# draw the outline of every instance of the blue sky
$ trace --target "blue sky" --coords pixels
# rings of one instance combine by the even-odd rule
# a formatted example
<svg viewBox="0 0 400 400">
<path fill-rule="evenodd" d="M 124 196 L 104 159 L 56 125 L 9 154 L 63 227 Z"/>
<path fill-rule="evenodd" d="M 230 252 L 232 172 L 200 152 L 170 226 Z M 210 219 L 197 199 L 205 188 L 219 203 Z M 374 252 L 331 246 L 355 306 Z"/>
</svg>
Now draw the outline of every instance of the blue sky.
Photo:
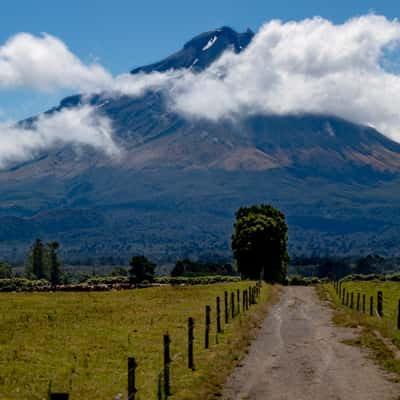
<svg viewBox="0 0 400 400">
<path fill-rule="evenodd" d="M 367 0 L 351 1 L 338 0 L 334 2 L 281 0 L 272 2 L 264 0 L 232 1 L 221 0 L 215 1 L 206 0 L 194 2 L 175 0 L 164 1 L 88 0 L 71 0 L 64 2 L 45 0 L 6 1 L 2 5 L 0 31 L 0 46 L 10 37 L 20 32 L 27 32 L 38 35 L 44 31 L 59 38 L 84 62 L 98 60 L 103 66 L 114 74 L 125 72 L 133 67 L 155 61 L 175 51 L 187 40 L 198 33 L 224 25 L 228 25 L 238 30 L 242 31 L 249 27 L 255 31 L 266 21 L 277 18 L 284 20 L 299 20 L 318 15 L 337 23 L 343 22 L 351 17 L 374 11 L 391 19 L 397 17 L 398 3 L 393 1 L 371 1 Z M 40 93 L 29 90 L 9 89 L 0 91 L 0 119 L 19 119 L 41 111 L 57 103 L 67 92 Z"/>
</svg>

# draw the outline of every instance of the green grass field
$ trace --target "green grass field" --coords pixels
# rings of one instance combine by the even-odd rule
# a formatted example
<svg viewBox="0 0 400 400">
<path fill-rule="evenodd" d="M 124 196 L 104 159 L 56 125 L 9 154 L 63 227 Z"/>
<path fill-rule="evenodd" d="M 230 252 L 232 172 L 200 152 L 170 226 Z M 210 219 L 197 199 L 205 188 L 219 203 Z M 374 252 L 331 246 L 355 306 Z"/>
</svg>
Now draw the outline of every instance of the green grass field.
<svg viewBox="0 0 400 400">
<path fill-rule="evenodd" d="M 400 282 L 385 282 L 353 281 L 342 283 L 342 288 L 354 293 L 354 308 L 356 308 L 357 293 L 360 293 L 360 307 L 362 307 L 362 295 L 366 295 L 366 321 L 372 326 L 379 328 L 387 336 L 393 339 L 394 343 L 400 348 L 400 331 L 397 327 L 398 307 L 400 296 Z M 383 296 L 383 318 L 378 318 L 376 313 L 377 301 L 377 292 L 382 290 Z M 373 296 L 373 301 L 374 317 L 369 317 L 370 297 Z"/>
<path fill-rule="evenodd" d="M 138 399 L 149 400 L 157 398 L 157 381 L 162 368 L 163 335 L 168 331 L 171 338 L 171 380 L 173 399 L 206 399 L 215 391 L 241 356 L 254 331 L 254 327 L 266 312 L 267 303 L 275 290 L 264 284 L 259 303 L 227 325 L 223 324 L 224 333 L 217 337 L 215 319 L 215 298 L 220 295 L 223 304 L 224 291 L 248 288 L 249 282 L 195 286 L 163 287 L 135 290 L 85 293 L 0 293 L 0 396 L 1 400 L 46 399 L 50 381 L 52 390 L 70 392 L 70 400 L 99 399 L 115 399 L 120 393 L 125 400 L 127 396 L 127 356 L 134 356 L 138 364 L 137 375 Z M 187 317 L 195 318 L 195 359 L 196 371 L 187 369 Z M 205 305 L 212 306 L 211 347 L 208 351 L 204 349 Z"/>
<path fill-rule="evenodd" d="M 362 281 L 342 281 L 342 287 L 351 294 L 353 291 L 354 305 L 353 309 L 342 304 L 342 298 L 339 298 L 333 286 L 329 284 L 324 286 L 337 308 L 337 311 L 334 316 L 334 322 L 343 325 L 356 327 L 360 325 L 363 329 L 358 339 L 352 342 L 356 345 L 370 348 L 372 350 L 371 357 L 383 366 L 389 371 L 394 372 L 400 375 L 400 361 L 396 356 L 396 347 L 400 350 L 400 331 L 397 327 L 398 308 L 398 304 L 400 297 L 400 282 Z M 383 292 L 383 318 L 378 317 L 376 311 L 378 290 Z M 393 349 L 382 341 L 381 337 L 388 339 L 394 345 Z M 366 297 L 365 314 L 362 310 L 362 300 L 364 293 Z M 373 296 L 373 316 L 370 316 L 370 297 Z M 357 294 L 360 293 L 360 311 L 357 311 Z M 379 331 L 380 337 L 375 334 Z"/>
</svg>

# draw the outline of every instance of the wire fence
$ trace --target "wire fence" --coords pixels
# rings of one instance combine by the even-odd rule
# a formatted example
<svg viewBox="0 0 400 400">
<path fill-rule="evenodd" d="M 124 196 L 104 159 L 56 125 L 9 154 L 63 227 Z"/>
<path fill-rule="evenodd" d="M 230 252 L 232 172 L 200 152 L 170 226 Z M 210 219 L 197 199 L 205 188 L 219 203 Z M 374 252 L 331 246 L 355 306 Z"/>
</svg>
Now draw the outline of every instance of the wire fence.
<svg viewBox="0 0 400 400">
<path fill-rule="evenodd" d="M 342 305 L 361 313 L 387 321 L 398 330 L 400 330 L 400 283 L 378 284 L 374 284 L 363 282 L 334 281 L 333 285 Z"/>
<path fill-rule="evenodd" d="M 162 365 L 158 374 L 158 381 L 154 383 L 157 389 L 157 400 L 166 400 L 173 394 L 171 389 L 173 376 L 172 371 L 174 363 L 187 361 L 187 369 L 188 373 L 196 371 L 197 360 L 196 356 L 194 343 L 199 337 L 203 336 L 204 349 L 209 350 L 212 342 L 211 327 L 215 325 L 215 345 L 219 345 L 219 337 L 224 334 L 224 328 L 228 329 L 230 323 L 240 315 L 248 312 L 252 306 L 258 303 L 261 296 L 262 283 L 258 283 L 245 289 L 238 289 L 230 292 L 224 291 L 223 296 L 217 296 L 214 305 L 205 304 L 204 311 L 204 323 L 197 324 L 193 317 L 188 316 L 187 325 L 187 346 L 180 346 L 180 348 L 187 350 L 171 354 L 171 344 L 173 339 L 167 331 L 163 336 L 163 358 Z M 128 357 L 127 362 L 127 377 L 128 385 L 127 396 L 128 400 L 138 400 L 140 395 L 140 387 L 138 387 L 136 378 L 137 372 L 140 366 L 135 357 Z M 51 391 L 51 383 L 49 386 L 48 398 L 51 400 L 70 400 L 70 393 L 55 393 Z M 215 306 L 215 314 L 211 313 Z"/>
</svg>

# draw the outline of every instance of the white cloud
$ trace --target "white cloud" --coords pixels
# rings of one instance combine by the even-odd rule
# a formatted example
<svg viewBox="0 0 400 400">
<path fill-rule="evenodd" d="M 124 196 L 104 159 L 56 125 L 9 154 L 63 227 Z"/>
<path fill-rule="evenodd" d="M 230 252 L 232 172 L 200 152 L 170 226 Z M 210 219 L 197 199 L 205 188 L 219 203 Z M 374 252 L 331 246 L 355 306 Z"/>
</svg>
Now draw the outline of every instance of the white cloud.
<svg viewBox="0 0 400 400">
<path fill-rule="evenodd" d="M 256 113 L 271 114 L 320 113 L 335 115 L 358 123 L 370 125 L 400 142 L 400 85 L 399 64 L 400 23 L 396 20 L 392 21 L 372 14 L 352 19 L 341 25 L 336 25 L 322 18 L 314 18 L 296 22 L 271 21 L 262 27 L 246 50 L 239 54 L 227 52 L 204 72 L 196 74 L 189 70 L 133 75 L 125 74 L 114 77 L 98 64 L 86 65 L 73 54 L 61 40 L 47 34 L 37 37 L 25 33 L 16 35 L 0 47 L 0 90 L 20 87 L 44 90 L 74 89 L 90 93 L 104 91 L 113 96 L 123 94 L 138 96 L 150 88 L 162 90 L 171 109 L 190 118 L 204 118 L 215 120 Z M 112 138 L 110 121 L 98 115 L 89 106 L 75 110 L 67 110 L 53 116 L 39 118 L 35 131 L 23 130 L 4 124 L 0 125 L 0 166 L 11 160 L 22 160 L 42 149 L 64 143 L 86 144 L 99 148 L 112 155 L 119 152 Z M 391 65 L 390 71 L 381 65 Z"/>
<path fill-rule="evenodd" d="M 110 157 L 118 157 L 121 152 L 119 148 L 112 139 L 112 128 L 109 120 L 99 115 L 94 108 L 87 105 L 72 109 L 67 109 L 48 115 L 43 115 L 38 118 L 31 128 L 25 127 L 11 123 L 0 123 L 0 168 L 4 168 L 12 162 L 24 161 L 31 158 L 43 150 L 48 148 L 60 146 L 67 144 L 78 145 L 87 145 L 93 147 L 102 151 Z"/>
<path fill-rule="evenodd" d="M 13 88 L 17 87 L 30 88 L 46 91 L 64 88 L 88 91 L 95 89 L 103 89 L 112 86 L 112 77 L 104 68 L 97 64 L 86 65 L 75 56 L 61 40 L 47 34 L 37 37 L 28 33 L 19 33 L 8 40 L 0 49 L 0 88 Z"/>
<path fill-rule="evenodd" d="M 371 125 L 400 142 L 400 76 L 386 71 L 381 66 L 382 58 L 388 48 L 392 50 L 398 47 L 400 38 L 400 25 L 397 20 L 391 21 L 382 16 L 368 15 L 353 19 L 341 25 L 335 25 L 321 17 L 302 21 L 285 23 L 274 21 L 265 24 L 258 33 L 249 47 L 241 54 L 226 53 L 206 71 L 199 75 L 188 72 L 175 83 L 172 99 L 174 109 L 192 117 L 205 117 L 213 120 L 245 113 L 286 114 L 297 113 L 324 113 L 336 115 L 358 123 Z"/>
</svg>

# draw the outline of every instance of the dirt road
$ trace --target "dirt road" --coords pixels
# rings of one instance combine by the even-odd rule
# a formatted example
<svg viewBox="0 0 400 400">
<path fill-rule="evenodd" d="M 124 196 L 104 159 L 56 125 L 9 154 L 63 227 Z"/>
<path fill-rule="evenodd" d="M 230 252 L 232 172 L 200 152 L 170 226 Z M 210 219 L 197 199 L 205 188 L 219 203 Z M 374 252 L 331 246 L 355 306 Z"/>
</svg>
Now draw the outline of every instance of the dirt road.
<svg viewBox="0 0 400 400">
<path fill-rule="evenodd" d="M 367 358 L 367 352 L 358 348 L 343 344 L 343 340 L 356 337 L 354 329 L 342 328 L 333 325 L 331 321 L 332 312 L 329 307 L 321 302 L 312 287 L 285 287 L 280 302 L 272 308 L 247 356 L 228 380 L 223 393 L 223 398 L 227 400 L 242 400 L 246 399 L 271 400 L 394 400 L 400 399 L 400 384 L 388 381 L 388 375 Z"/>
</svg>

